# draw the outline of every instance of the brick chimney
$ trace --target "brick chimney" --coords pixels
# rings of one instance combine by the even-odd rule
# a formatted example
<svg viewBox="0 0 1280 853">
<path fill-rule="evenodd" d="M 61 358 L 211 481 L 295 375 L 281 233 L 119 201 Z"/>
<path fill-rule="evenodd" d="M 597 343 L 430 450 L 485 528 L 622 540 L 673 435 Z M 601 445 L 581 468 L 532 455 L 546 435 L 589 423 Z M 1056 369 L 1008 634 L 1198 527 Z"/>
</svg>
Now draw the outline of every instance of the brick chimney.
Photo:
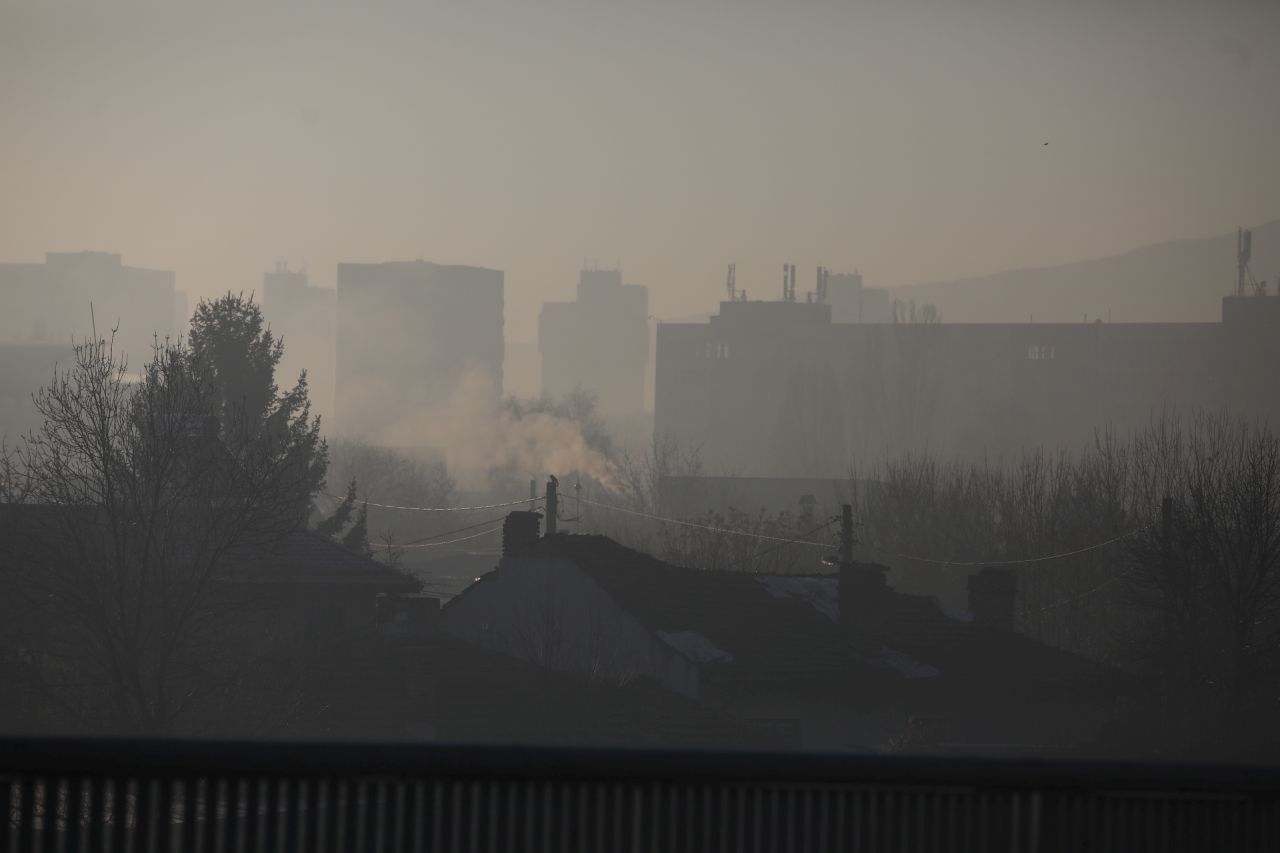
<svg viewBox="0 0 1280 853">
<path fill-rule="evenodd" d="M 883 633 L 887 611 L 886 603 L 891 592 L 886 579 L 887 567 L 869 563 L 850 562 L 841 565 L 838 578 L 838 598 L 841 625 L 848 630 L 874 638 Z"/>
<path fill-rule="evenodd" d="M 535 556 L 537 550 L 540 533 L 540 524 L 541 514 L 534 511 L 514 511 L 507 515 L 503 525 L 502 557 L 507 558 L 525 558 Z"/>
<path fill-rule="evenodd" d="M 1012 570 L 986 567 L 968 578 L 968 609 L 972 614 L 976 625 L 1010 632 L 1014 630 L 1014 616 L 1017 587 L 1016 576 Z"/>
</svg>

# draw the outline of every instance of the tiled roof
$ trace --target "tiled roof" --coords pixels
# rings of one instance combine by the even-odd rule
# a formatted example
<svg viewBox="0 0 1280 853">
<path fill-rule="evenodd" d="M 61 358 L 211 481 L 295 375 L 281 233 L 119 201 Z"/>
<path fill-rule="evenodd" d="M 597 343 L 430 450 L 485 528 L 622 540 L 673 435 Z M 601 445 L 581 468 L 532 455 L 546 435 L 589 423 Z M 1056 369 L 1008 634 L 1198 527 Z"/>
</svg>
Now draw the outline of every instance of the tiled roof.
<svg viewBox="0 0 1280 853">
<path fill-rule="evenodd" d="M 580 675 L 550 670 L 437 633 L 410 640 L 383 640 L 338 651 L 327 661 L 312 705 L 319 711 L 307 724 L 307 734 L 341 737 L 400 738 L 418 733 L 434 739 L 457 742 L 580 745 L 646 745 L 716 747 L 752 745 L 748 733 L 730 719 L 644 680 L 622 685 L 605 683 Z"/>
<path fill-rule="evenodd" d="M 349 584 L 370 585 L 389 592 L 412 592 L 418 589 L 417 581 L 374 560 L 352 552 L 308 530 L 295 530 L 270 547 L 240 547 L 227 553 L 224 574 L 225 580 L 302 584 Z M 36 559 L 50 559 L 63 552 L 59 541 L 69 535 L 95 529 L 94 521 L 101 518 L 92 508 L 45 505 L 0 504 L 0 557 Z"/>
<path fill-rule="evenodd" d="M 892 677 L 886 669 L 870 660 L 836 623 L 818 613 L 810 603 L 798 598 L 778 598 L 760 582 L 761 576 L 742 572 L 698 570 L 673 566 L 599 536 L 559 536 L 550 542 L 557 555 L 572 561 L 602 586 L 623 608 L 656 633 L 695 632 L 733 659 L 707 662 L 702 669 L 707 676 L 727 675 L 735 679 L 779 682 L 830 679 L 886 680 Z"/>
<path fill-rule="evenodd" d="M 703 672 L 715 677 L 717 671 L 739 678 L 759 678 L 773 681 L 829 679 L 855 680 L 864 687 L 910 679 L 989 686 L 1040 685 L 1115 687 L 1125 679 L 1118 670 L 1010 631 L 1003 631 L 948 616 L 931 597 L 903 594 L 886 587 L 875 610 L 880 626 L 841 624 L 837 575 L 771 576 L 729 571 L 707 571 L 673 566 L 599 536 L 561 535 L 542 541 L 542 554 L 571 560 L 601 585 L 623 608 L 657 633 L 685 634 L 684 645 L 691 645 L 690 634 L 707 640 L 694 645 L 704 658 L 706 648 L 722 652 L 703 662 Z"/>
<path fill-rule="evenodd" d="M 419 588 L 417 581 L 368 557 L 354 553 L 311 531 L 299 530 L 286 535 L 280 542 L 269 548 L 241 548 L 228 553 L 226 580 L 299 584 L 371 585 L 390 592 L 413 592 Z"/>
</svg>

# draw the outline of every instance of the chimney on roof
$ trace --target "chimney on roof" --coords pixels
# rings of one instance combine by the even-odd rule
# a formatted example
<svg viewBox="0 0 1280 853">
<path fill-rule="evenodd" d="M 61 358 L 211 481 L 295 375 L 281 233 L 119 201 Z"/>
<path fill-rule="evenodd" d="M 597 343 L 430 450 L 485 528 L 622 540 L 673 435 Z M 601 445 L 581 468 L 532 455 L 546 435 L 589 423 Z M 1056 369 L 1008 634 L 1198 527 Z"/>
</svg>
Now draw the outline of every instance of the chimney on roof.
<svg viewBox="0 0 1280 853">
<path fill-rule="evenodd" d="M 977 625 L 1010 632 L 1014 630 L 1014 615 L 1017 586 L 1016 576 L 1012 570 L 986 567 L 968 578 L 968 607 Z"/>
<path fill-rule="evenodd" d="M 886 601 L 891 591 L 886 579 L 887 568 L 878 564 L 851 562 L 841 562 L 838 579 L 838 600 L 841 625 L 847 630 L 874 637 L 882 633 L 885 626 Z"/>
<path fill-rule="evenodd" d="M 515 511 L 508 514 L 503 525 L 502 556 L 515 558 L 530 557 L 535 555 L 540 534 L 540 513 L 533 511 Z"/>
</svg>

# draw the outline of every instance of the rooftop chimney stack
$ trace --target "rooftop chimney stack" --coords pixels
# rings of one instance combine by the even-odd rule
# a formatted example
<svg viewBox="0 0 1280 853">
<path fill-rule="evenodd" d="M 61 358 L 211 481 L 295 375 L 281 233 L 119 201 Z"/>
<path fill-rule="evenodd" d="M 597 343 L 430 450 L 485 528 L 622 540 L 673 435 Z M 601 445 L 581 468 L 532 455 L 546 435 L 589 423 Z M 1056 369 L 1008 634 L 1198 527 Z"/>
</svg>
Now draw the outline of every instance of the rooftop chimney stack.
<svg viewBox="0 0 1280 853">
<path fill-rule="evenodd" d="M 503 523 L 502 546 L 502 558 L 529 558 L 535 556 L 540 532 L 540 514 L 533 511 L 514 511 L 509 513 Z"/>
<path fill-rule="evenodd" d="M 876 564 L 841 562 L 838 579 L 838 602 L 841 624 L 844 629 L 869 638 L 874 642 L 884 633 L 886 615 L 886 599 L 891 590 L 886 581 L 887 568 Z"/>
<path fill-rule="evenodd" d="M 1016 576 L 1012 570 L 986 567 L 968 578 L 968 594 L 969 610 L 972 614 L 976 625 L 1009 632 L 1014 631 L 1017 584 Z"/>
</svg>

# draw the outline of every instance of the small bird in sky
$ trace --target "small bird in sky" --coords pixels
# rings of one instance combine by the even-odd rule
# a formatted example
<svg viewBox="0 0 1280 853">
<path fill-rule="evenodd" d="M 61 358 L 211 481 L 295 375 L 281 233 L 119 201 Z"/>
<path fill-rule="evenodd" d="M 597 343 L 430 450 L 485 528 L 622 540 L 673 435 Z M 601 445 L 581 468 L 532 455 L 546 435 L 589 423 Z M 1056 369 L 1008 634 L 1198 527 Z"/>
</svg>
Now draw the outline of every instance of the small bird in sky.
<svg viewBox="0 0 1280 853">
<path fill-rule="evenodd" d="M 1047 146 L 1049 144 L 1046 140 L 1043 144 L 1045 146 Z"/>
</svg>

